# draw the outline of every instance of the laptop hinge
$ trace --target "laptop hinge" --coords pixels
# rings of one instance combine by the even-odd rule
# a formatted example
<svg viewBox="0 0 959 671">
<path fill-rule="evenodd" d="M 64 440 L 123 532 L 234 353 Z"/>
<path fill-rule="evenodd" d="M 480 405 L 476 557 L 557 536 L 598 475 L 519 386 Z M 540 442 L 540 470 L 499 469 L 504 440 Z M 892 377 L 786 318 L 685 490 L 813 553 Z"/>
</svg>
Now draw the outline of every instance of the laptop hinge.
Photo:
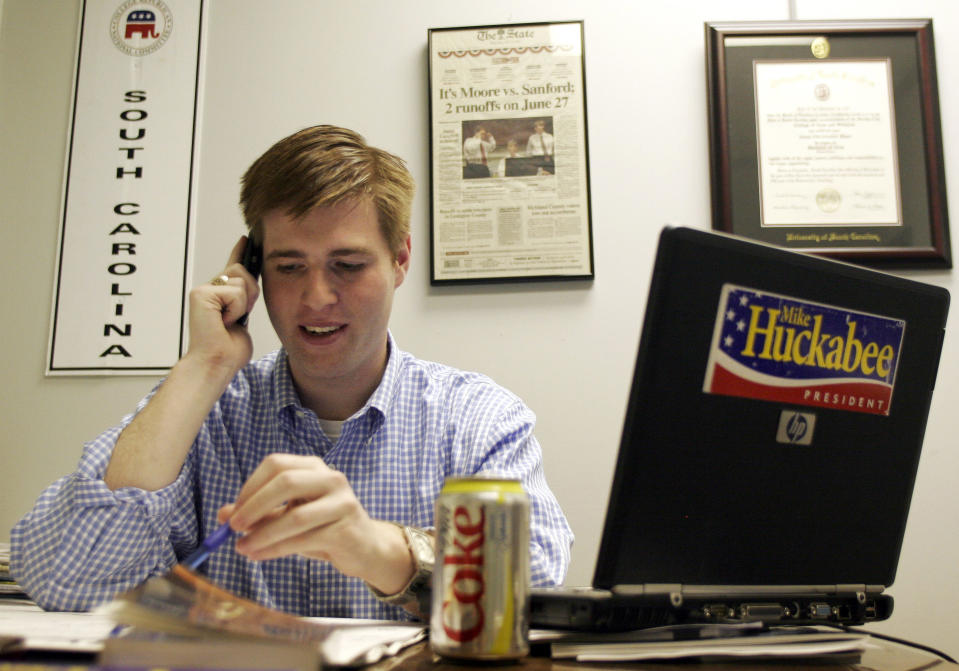
<svg viewBox="0 0 959 671">
<path fill-rule="evenodd" d="M 861 593 L 867 593 L 868 591 L 867 586 L 863 584 L 840 584 L 835 586 L 835 593 L 838 595 L 848 595 L 850 594 L 855 595 Z"/>
<path fill-rule="evenodd" d="M 841 584 L 836 586 L 836 594 L 840 596 L 849 595 L 856 595 L 863 594 L 869 596 L 874 596 L 883 593 L 885 589 L 884 585 Z"/>
<path fill-rule="evenodd" d="M 677 608 L 681 606 L 683 602 L 683 594 L 682 596 L 683 585 L 679 583 L 665 583 L 663 584 L 636 584 L 616 585 L 612 587 L 611 591 L 615 594 L 634 597 L 638 596 L 665 597 L 673 606 Z"/>
<path fill-rule="evenodd" d="M 643 584 L 624 584 L 616 585 L 611 588 L 612 593 L 628 596 L 652 596 L 680 594 L 690 597 L 695 596 L 724 595 L 746 595 L 755 596 L 781 594 L 810 595 L 817 594 L 830 594 L 840 596 L 855 596 L 861 594 L 873 595 L 884 592 L 884 585 L 849 584 L 819 585 L 691 585 L 679 583 L 647 583 Z"/>
<path fill-rule="evenodd" d="M 628 584 L 616 585 L 611 588 L 612 593 L 629 596 L 652 595 L 667 595 L 676 592 L 682 592 L 684 586 L 680 583 L 647 583 L 643 584 Z"/>
</svg>

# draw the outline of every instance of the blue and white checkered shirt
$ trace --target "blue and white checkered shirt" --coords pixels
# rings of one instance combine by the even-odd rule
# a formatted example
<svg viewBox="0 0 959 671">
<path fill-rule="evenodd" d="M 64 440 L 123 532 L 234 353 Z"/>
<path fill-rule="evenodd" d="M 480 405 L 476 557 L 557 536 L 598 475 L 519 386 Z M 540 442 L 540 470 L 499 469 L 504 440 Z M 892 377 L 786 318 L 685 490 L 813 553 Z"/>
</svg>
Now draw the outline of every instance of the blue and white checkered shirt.
<svg viewBox="0 0 959 671">
<path fill-rule="evenodd" d="M 157 492 L 126 487 L 112 492 L 102 480 L 116 439 L 133 415 L 86 445 L 77 471 L 53 483 L 11 533 L 11 571 L 30 596 L 45 609 L 86 610 L 153 576 L 162 574 L 197 547 L 199 540 L 217 527 L 216 510 L 235 499 L 241 486 L 266 455 L 276 452 L 318 456 L 345 475 L 370 517 L 421 527 L 433 527 L 433 506 L 447 475 L 491 472 L 521 480 L 531 499 L 531 574 L 533 586 L 559 584 L 565 579 L 572 536 L 564 515 L 544 478 L 541 449 L 533 434 L 534 414 L 515 396 L 484 376 L 417 359 L 397 349 L 390 335 L 390 356 L 382 381 L 364 407 L 344 423 L 340 439 L 333 445 L 323 432 L 315 414 L 299 404 L 283 349 L 252 363 L 239 372 L 206 419 L 175 482 Z M 202 569 L 214 583 L 273 608 L 302 615 L 402 619 L 409 616 L 402 609 L 376 601 L 362 581 L 342 575 L 328 563 L 295 555 L 261 562 L 251 561 L 235 553 L 231 544 L 214 553 Z M 140 411 L 152 394 L 137 406 Z"/>
</svg>

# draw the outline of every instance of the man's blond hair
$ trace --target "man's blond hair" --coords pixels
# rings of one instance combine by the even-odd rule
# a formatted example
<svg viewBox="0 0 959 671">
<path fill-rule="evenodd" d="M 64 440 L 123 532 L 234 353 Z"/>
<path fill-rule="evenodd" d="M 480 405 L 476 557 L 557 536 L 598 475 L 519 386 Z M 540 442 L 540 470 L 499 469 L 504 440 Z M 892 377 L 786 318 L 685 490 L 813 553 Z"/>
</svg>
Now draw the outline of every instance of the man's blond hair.
<svg viewBox="0 0 959 671">
<path fill-rule="evenodd" d="M 376 210 L 380 227 L 389 248 L 395 253 L 401 249 L 410 232 L 410 212 L 416 184 L 402 159 L 383 150 L 367 145 L 363 137 L 354 131 L 329 125 L 321 125 L 304 129 L 277 142 L 253 163 L 243 176 L 240 203 L 250 236 L 255 243 L 263 244 L 263 219 L 269 212 L 280 209 L 293 218 L 302 217 L 315 208 L 334 206 L 348 199 L 366 196 L 370 198 Z"/>
</svg>

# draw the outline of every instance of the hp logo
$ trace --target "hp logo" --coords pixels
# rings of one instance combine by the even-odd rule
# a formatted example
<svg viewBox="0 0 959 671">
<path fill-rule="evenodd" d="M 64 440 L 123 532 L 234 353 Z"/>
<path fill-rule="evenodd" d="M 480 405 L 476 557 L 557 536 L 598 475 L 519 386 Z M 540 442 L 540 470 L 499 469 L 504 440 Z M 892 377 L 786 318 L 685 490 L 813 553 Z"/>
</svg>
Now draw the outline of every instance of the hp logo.
<svg viewBox="0 0 959 671">
<path fill-rule="evenodd" d="M 780 443 L 798 445 L 810 445 L 812 441 L 816 419 L 816 415 L 811 413 L 805 413 L 789 410 L 782 410 L 780 417 L 776 440 Z"/>
</svg>

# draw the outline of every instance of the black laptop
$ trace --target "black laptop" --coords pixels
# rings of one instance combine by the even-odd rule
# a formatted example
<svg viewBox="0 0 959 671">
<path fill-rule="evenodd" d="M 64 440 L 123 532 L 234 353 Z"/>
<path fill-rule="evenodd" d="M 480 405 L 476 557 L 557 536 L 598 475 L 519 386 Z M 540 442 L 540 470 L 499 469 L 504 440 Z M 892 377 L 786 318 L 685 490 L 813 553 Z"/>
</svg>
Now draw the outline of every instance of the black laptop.
<svg viewBox="0 0 959 671">
<path fill-rule="evenodd" d="M 950 294 L 944 289 L 868 269 L 705 230 L 666 227 L 660 237 L 626 415 L 592 587 L 532 590 L 531 625 L 539 628 L 629 629 L 680 623 L 761 621 L 770 624 L 857 624 L 889 618 L 894 601 L 886 592 L 895 576 L 944 334 Z"/>
</svg>

